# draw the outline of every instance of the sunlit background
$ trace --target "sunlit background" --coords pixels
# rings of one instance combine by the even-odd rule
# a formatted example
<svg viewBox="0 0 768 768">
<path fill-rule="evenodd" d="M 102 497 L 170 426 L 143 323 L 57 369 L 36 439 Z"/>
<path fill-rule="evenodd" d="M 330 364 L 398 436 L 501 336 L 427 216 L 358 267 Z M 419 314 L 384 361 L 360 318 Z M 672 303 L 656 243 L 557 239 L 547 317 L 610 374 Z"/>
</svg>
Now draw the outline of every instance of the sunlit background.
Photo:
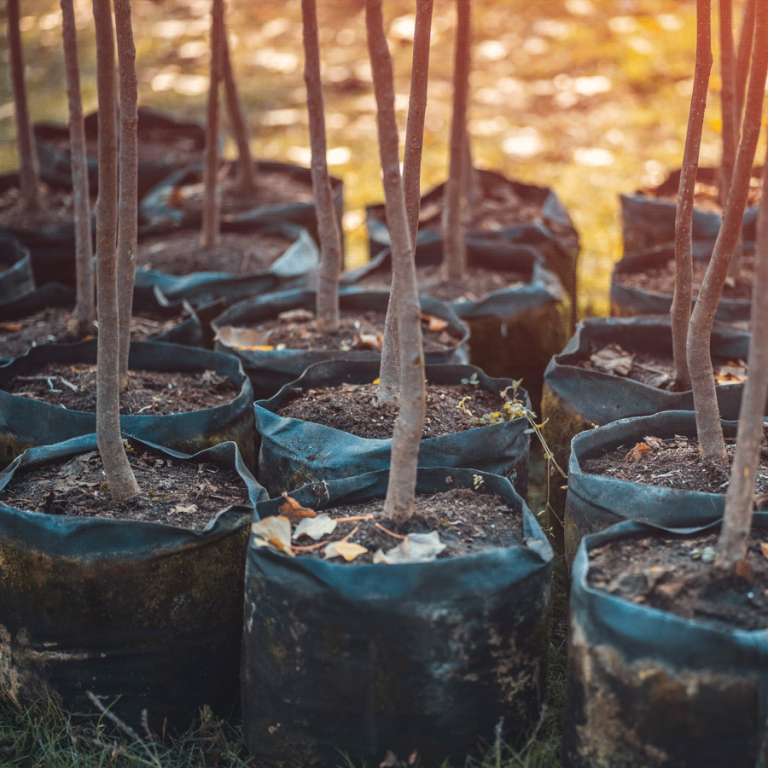
<svg viewBox="0 0 768 768">
<path fill-rule="evenodd" d="M 473 72 L 471 80 L 470 132 L 476 164 L 525 182 L 552 186 L 572 215 L 581 236 L 580 314 L 606 314 L 611 265 L 622 255 L 618 194 L 659 182 L 681 159 L 692 79 L 695 36 L 695 3 L 672 0 L 473 0 Z M 330 170 L 345 181 L 345 234 L 349 260 L 356 265 L 367 259 L 364 205 L 382 200 L 374 110 L 362 0 L 318 0 Z M 227 17 L 239 90 L 249 119 L 254 156 L 308 165 L 310 159 L 301 42 L 300 0 L 282 2 L 230 0 Z M 208 35 L 210 0 L 135 0 L 133 7 L 141 103 L 202 120 L 207 89 Z M 21 0 L 24 49 L 32 119 L 67 120 L 67 109 L 57 0 Z M 455 9 L 453 0 L 435 0 L 430 84 L 422 177 L 423 189 L 443 181 L 446 174 Z M 403 133 L 406 119 L 415 0 L 391 0 L 384 5 L 397 82 L 397 107 Z M 17 168 L 6 36 L 1 35 L 0 54 L 5 75 L 0 80 L 0 171 Z M 96 108 L 93 29 L 90 2 L 76 0 L 83 95 L 87 112 Z M 719 162 L 719 77 L 714 67 L 701 162 L 712 164 Z"/>
</svg>

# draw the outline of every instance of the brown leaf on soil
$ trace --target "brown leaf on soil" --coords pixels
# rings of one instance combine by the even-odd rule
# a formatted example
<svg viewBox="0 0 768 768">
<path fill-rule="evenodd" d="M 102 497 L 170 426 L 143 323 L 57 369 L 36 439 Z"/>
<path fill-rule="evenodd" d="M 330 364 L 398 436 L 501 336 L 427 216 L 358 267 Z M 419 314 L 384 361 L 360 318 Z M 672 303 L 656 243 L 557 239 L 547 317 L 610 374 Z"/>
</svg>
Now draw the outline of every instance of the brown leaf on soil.
<svg viewBox="0 0 768 768">
<path fill-rule="evenodd" d="M 720 369 L 720 373 L 715 377 L 718 384 L 738 383 L 744 383 L 747 379 L 747 369 L 746 364 L 742 359 L 737 362 L 730 361 Z"/>
<path fill-rule="evenodd" d="M 448 326 L 448 322 L 440 318 L 429 315 L 421 314 L 420 319 L 428 324 L 428 328 L 430 331 L 437 332 L 445 330 Z"/>
<path fill-rule="evenodd" d="M 644 442 L 638 442 L 635 446 L 627 455 L 625 458 L 626 461 L 631 462 L 639 460 L 643 455 L 647 453 L 652 451 L 652 448 Z"/>
<path fill-rule="evenodd" d="M 224 326 L 216 329 L 214 341 L 219 341 L 226 347 L 245 350 L 272 350 L 274 347 L 266 343 L 269 338 L 268 332 L 258 331 L 246 328 L 239 328 L 231 326 Z"/>
<path fill-rule="evenodd" d="M 752 570 L 747 560 L 745 559 L 739 559 L 734 565 L 732 569 L 733 574 L 749 582 L 753 580 Z"/>
<path fill-rule="evenodd" d="M 381 351 L 383 346 L 383 335 L 379 333 L 372 334 L 360 333 L 356 338 L 353 347 L 356 349 L 369 349 Z"/>
<path fill-rule="evenodd" d="M 613 373 L 617 375 L 624 376 L 629 374 L 633 366 L 634 354 L 628 352 L 617 344 L 611 344 L 591 355 L 590 360 L 597 369 L 606 373 Z"/>
<path fill-rule="evenodd" d="M 760 546 L 761 546 L 761 551 L 763 555 L 767 560 L 768 558 L 768 543 L 764 542 L 762 542 Z"/>
<path fill-rule="evenodd" d="M 279 513 L 290 519 L 311 518 L 316 517 L 317 513 L 313 510 L 309 508 L 305 508 L 294 499 L 284 492 L 281 496 L 287 501 L 279 506 Z"/>
<path fill-rule="evenodd" d="M 651 448 L 655 450 L 659 449 L 663 446 L 663 442 L 661 439 L 651 436 L 646 436 L 643 441 Z"/>
<path fill-rule="evenodd" d="M 0 329 L 7 331 L 17 332 L 21 330 L 23 326 L 21 322 L 14 322 L 9 321 L 0 323 Z"/>
</svg>

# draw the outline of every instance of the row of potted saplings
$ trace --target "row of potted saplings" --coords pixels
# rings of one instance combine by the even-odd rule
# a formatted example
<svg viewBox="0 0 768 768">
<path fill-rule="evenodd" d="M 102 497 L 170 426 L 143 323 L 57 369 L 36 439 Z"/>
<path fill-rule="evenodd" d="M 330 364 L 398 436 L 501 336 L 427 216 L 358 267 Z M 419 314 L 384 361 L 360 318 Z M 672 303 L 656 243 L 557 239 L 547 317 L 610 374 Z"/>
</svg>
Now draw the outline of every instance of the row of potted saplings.
<svg viewBox="0 0 768 768">
<path fill-rule="evenodd" d="M 722 175 L 724 210 L 701 285 L 692 308 L 692 253 L 701 245 L 692 238 L 694 190 L 711 64 L 710 2 L 698 0 L 696 66 L 675 220 L 675 291 L 668 321 L 653 317 L 584 321 L 566 349 L 552 360 L 546 372 L 543 399 L 544 431 L 556 456 L 569 455 L 567 498 L 555 497 L 552 521 L 571 567 L 570 636 L 563 747 L 566 766 L 756 766 L 765 763 L 766 685 L 768 673 L 765 514 L 758 511 L 766 489 L 764 418 L 768 388 L 768 194 L 763 177 L 757 227 L 749 335 L 714 322 L 726 280 L 739 277 L 742 223 L 760 130 L 768 57 L 758 42 L 768 29 L 768 9 L 762 3 L 745 3 L 741 37 L 742 69 L 735 73 L 732 43 L 722 67 L 724 109 L 734 110 L 723 124 L 733 150 L 729 175 Z M 642 356 L 674 357 L 673 382 L 661 388 L 652 381 L 661 372 Z M 718 363 L 748 359 L 748 375 L 720 375 Z M 596 353 L 604 358 L 588 372 L 576 362 Z M 609 343 L 621 345 L 603 357 Z"/>
<path fill-rule="evenodd" d="M 499 733 L 514 741 L 537 719 L 543 695 L 551 600 L 552 548 L 521 496 L 527 485 L 530 410 L 527 395 L 508 379 L 493 379 L 473 366 L 425 366 L 420 307 L 413 268 L 415 221 L 405 213 L 418 207 L 418 185 L 407 187 L 400 174 L 390 59 L 379 1 L 366 4 L 394 282 L 382 349 L 375 362 L 342 366 L 336 380 L 369 388 L 366 421 L 397 413 L 392 439 L 363 439 L 308 423 L 296 424 L 271 412 L 291 388 L 253 406 L 253 385 L 236 357 L 203 349 L 128 342 L 133 272 L 130 256 L 136 249 L 135 168 L 135 91 L 121 86 L 120 168 L 118 181 L 115 110 L 99 109 L 99 190 L 96 237 L 98 340 L 69 347 L 37 347 L 5 367 L 30 386 L 42 378 L 51 391 L 71 389 L 67 371 L 39 376 L 40 355 L 66 365 L 97 360 L 95 416 L 2 391 L 0 407 L 14 425 L 3 440 L 10 463 L 2 473 L 0 626 L 3 690 L 19 703 L 45 695 L 81 714 L 109 709 L 129 726 L 185 728 L 202 704 L 227 715 L 241 696 L 247 745 L 255 755 L 296 765 L 336 761 L 339 748 L 356 760 L 382 760 L 387 750 L 406 756 L 416 750 L 428 763 L 464 755 Z M 159 415 L 151 412 L 178 395 L 175 382 L 131 416 L 118 416 L 130 369 L 177 370 L 182 357 L 185 368 L 219 386 L 226 375 L 234 389 L 216 408 Z M 425 378 L 443 390 L 459 387 L 467 395 L 451 408 L 482 428 L 422 441 L 427 397 Z M 151 522 L 153 503 L 170 505 L 173 520 L 201 512 L 225 484 L 225 469 L 239 475 L 240 501 L 194 528 Z M 336 225 L 322 203 L 329 184 L 323 145 L 312 145 L 322 171 L 313 179 L 319 227 Z M 114 51 L 99 48 L 99 103 L 115 102 Z M 191 466 L 192 501 L 168 501 L 165 472 Z M 94 505 L 106 500 L 107 517 L 74 517 L 62 504 L 85 491 Z M 112 44 L 112 17 L 108 1 L 93 3 L 100 46 Z M 314 387 L 333 374 L 331 363 L 308 370 L 299 386 Z M 130 49 L 130 21 L 116 2 L 117 42 Z M 350 515 L 336 509 L 382 499 L 378 510 Z M 414 515 L 418 497 L 437 493 L 445 498 Z M 122 81 L 131 83 L 130 56 L 118 56 Z M 338 290 L 331 293 L 329 328 L 338 322 Z M 405 177 L 418 179 L 418 156 L 406 160 Z M 357 527 L 381 546 L 356 544 Z M 339 250 L 321 261 L 338 274 Z M 419 30 L 428 32 L 431 22 L 420 7 Z M 492 405 L 482 399 L 473 416 L 474 396 L 490 392 Z M 59 466 L 49 487 L 41 485 L 52 464 Z M 152 488 L 141 488 L 136 478 L 151 472 Z M 304 30 L 317 30 L 310 13 Z M 258 445 L 260 483 L 254 478 Z M 449 407 L 437 396 L 437 414 Z"/>
</svg>

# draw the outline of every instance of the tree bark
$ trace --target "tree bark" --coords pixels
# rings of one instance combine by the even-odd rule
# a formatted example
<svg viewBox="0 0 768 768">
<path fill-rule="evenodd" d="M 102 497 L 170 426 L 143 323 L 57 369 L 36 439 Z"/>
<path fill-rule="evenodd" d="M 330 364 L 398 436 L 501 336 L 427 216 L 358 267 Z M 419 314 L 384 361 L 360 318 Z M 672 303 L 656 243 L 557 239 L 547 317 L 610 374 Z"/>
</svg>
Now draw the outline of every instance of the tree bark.
<svg viewBox="0 0 768 768">
<path fill-rule="evenodd" d="M 415 25 L 409 108 L 406 130 L 403 170 L 403 181 L 406 210 L 413 251 L 415 255 L 419 224 L 420 204 L 420 181 L 425 117 L 428 93 L 428 80 L 433 0 L 423 0 L 417 3 Z M 377 400 L 379 404 L 396 401 L 399 397 L 399 356 L 397 326 L 397 297 L 392 289 L 387 309 Z"/>
<path fill-rule="evenodd" d="M 763 419 L 768 388 L 768 282 L 768 174 L 764 174 L 758 226 L 751 311 L 751 325 L 753 332 L 750 339 L 749 356 L 749 372 L 740 409 L 735 453 L 726 495 L 725 512 L 717 547 L 717 563 L 726 568 L 732 568 L 745 559 L 752 517 L 754 490 L 764 432 Z"/>
<path fill-rule="evenodd" d="M 69 111 L 71 168 L 73 188 L 76 253 L 76 303 L 69 329 L 78 336 L 93 334 L 95 315 L 93 254 L 90 214 L 90 204 L 83 111 L 80 84 L 76 30 L 73 0 L 60 0 L 62 12 L 62 33 Z"/>
<path fill-rule="evenodd" d="M 399 163 L 398 134 L 395 112 L 392 63 L 385 35 L 382 13 L 382 0 L 365 0 L 366 24 L 377 109 L 377 121 L 386 213 L 390 234 L 394 277 L 393 294 L 397 296 L 401 384 L 400 411 L 394 427 L 389 481 L 383 513 L 401 523 L 413 515 L 418 450 L 423 429 L 425 406 L 424 359 L 420 327 L 420 309 L 418 300 L 412 244 L 405 204 L 405 198 Z"/>
<path fill-rule="evenodd" d="M 39 209 L 41 204 L 39 191 L 40 177 L 39 165 L 30 118 L 25 84 L 22 42 L 20 30 L 20 13 L 19 0 L 7 0 L 8 33 L 11 79 L 13 89 L 19 158 L 19 184 L 20 202 L 22 210 L 32 210 Z"/>
<path fill-rule="evenodd" d="M 742 135 L 737 154 L 732 183 L 718 236 L 691 318 L 687 343 L 687 356 L 692 385 L 700 452 L 707 459 L 724 468 L 728 465 L 717 403 L 715 386 L 710 357 L 710 345 L 711 329 L 727 274 L 731 256 L 741 228 L 743 212 L 746 204 L 753 162 L 760 131 L 768 57 L 768 46 L 756 45 L 753 52 L 752 64 L 745 108 Z M 768 4 L 761 2 L 756 10 L 755 40 L 764 40 L 768 34 Z"/>
<path fill-rule="evenodd" d="M 719 0 L 719 13 L 720 23 L 719 27 L 721 70 L 721 96 L 722 152 L 720 175 L 720 193 L 721 205 L 725 207 L 732 180 L 737 146 L 739 142 L 739 129 L 736 121 L 735 58 L 732 27 L 732 0 Z M 742 243 L 741 232 L 739 232 L 730 263 L 728 275 L 735 280 L 739 276 L 741 268 Z"/>
<path fill-rule="evenodd" d="M 735 94 L 736 106 L 736 126 L 738 130 L 743 114 L 745 93 L 749 70 L 749 64 L 751 57 L 754 40 L 755 14 L 755 0 L 746 0 L 743 10 L 736 60 Z"/>
<path fill-rule="evenodd" d="M 222 73 L 230 127 L 238 149 L 237 182 L 243 192 L 255 196 L 257 191 L 255 170 L 250 148 L 250 142 L 247 122 L 244 116 L 231 61 L 230 50 L 226 21 L 223 13 L 221 30 L 222 36 L 221 41 Z"/>
<path fill-rule="evenodd" d="M 204 196 L 202 217 L 201 246 L 205 248 L 213 248 L 218 244 L 220 236 L 221 192 L 218 181 L 219 161 L 218 139 L 220 118 L 219 101 L 219 87 L 222 77 L 222 53 L 224 4 L 222 0 L 211 0 L 211 28 L 210 35 L 211 53 L 209 93 L 208 97 L 204 175 Z"/>
<path fill-rule="evenodd" d="M 115 47 L 113 35 L 112 10 L 109 0 L 94 0 L 93 7 L 97 47 L 97 86 L 99 102 L 98 125 L 99 194 L 97 206 L 97 299 L 99 311 L 99 328 L 97 352 L 97 396 L 96 423 L 97 441 L 110 493 L 116 502 L 124 501 L 138 494 L 139 489 L 127 459 L 121 437 L 119 418 L 119 351 L 116 253 L 117 209 L 117 121 L 115 107 L 116 86 L 115 77 Z"/>
<path fill-rule="evenodd" d="M 466 267 L 466 248 L 462 215 L 462 199 L 464 190 L 465 158 L 467 135 L 467 110 L 470 62 L 470 0 L 456 0 L 457 18 L 453 85 L 454 83 L 453 112 L 450 136 L 449 176 L 446 184 L 443 217 L 443 270 L 446 278 L 455 280 L 464 279 Z"/>
<path fill-rule="evenodd" d="M 137 144 L 138 102 L 137 79 L 135 63 L 136 53 L 132 29 L 130 0 L 114 0 L 116 34 L 120 84 L 119 94 L 120 100 L 119 209 L 117 257 L 118 312 L 119 324 L 119 384 L 121 391 L 128 387 L 128 363 L 130 347 L 130 330 L 136 262 L 138 209 L 138 155 Z"/>
<path fill-rule="evenodd" d="M 711 0 L 697 0 L 697 36 L 695 69 L 690 111 L 678 193 L 675 226 L 675 289 L 670 311 L 675 372 L 675 390 L 682 391 L 690 389 L 691 385 L 686 356 L 686 343 L 691 312 L 692 294 L 692 222 L 695 186 L 709 82 L 713 59 L 711 48 Z"/>
<path fill-rule="evenodd" d="M 311 174 L 318 226 L 321 253 L 316 294 L 316 323 L 319 331 L 335 331 L 339 325 L 338 285 L 342 259 L 341 236 L 334 207 L 326 154 L 327 148 L 321 76 L 316 0 L 302 0 L 303 38 L 305 57 L 304 79 L 306 83 L 311 154 Z"/>
</svg>

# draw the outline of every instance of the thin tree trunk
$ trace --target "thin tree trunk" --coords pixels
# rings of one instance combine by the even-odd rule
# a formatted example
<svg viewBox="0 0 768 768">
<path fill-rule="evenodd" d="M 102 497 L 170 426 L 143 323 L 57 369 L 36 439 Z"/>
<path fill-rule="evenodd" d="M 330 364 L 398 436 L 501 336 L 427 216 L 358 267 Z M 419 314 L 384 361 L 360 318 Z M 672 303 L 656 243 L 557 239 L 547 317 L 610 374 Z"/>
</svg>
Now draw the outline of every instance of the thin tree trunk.
<svg viewBox="0 0 768 768">
<path fill-rule="evenodd" d="M 753 498 L 764 431 L 763 418 L 768 390 L 768 284 L 768 174 L 764 174 L 757 235 L 751 311 L 751 326 L 753 330 L 750 341 L 749 356 L 749 374 L 745 387 L 741 404 L 737 433 L 736 448 L 726 498 L 724 518 L 717 546 L 717 563 L 726 568 L 732 568 L 745 559 L 752 517 Z"/>
<path fill-rule="evenodd" d="M 413 252 L 399 162 L 398 133 L 395 113 L 392 63 L 385 35 L 382 13 L 382 0 L 366 0 L 366 24 L 377 109 L 377 120 L 387 219 L 390 232 L 394 276 L 393 293 L 397 296 L 401 383 L 400 411 L 394 427 L 389 482 L 383 513 L 401 523 L 413 515 L 418 450 L 422 435 L 425 411 L 424 361 L 420 325 L 420 310 L 417 292 Z"/>
<path fill-rule="evenodd" d="M 461 206 L 462 196 L 464 191 L 465 147 L 468 138 L 466 126 L 470 62 L 470 0 L 456 0 L 457 18 L 453 85 L 454 83 L 453 112 L 450 136 L 449 174 L 445 189 L 443 217 L 443 270 L 446 278 L 455 280 L 464 279 L 466 267 L 466 248 Z"/>
<path fill-rule="evenodd" d="M 23 50 L 20 29 L 20 13 L 19 0 L 7 0 L 8 38 L 10 53 L 10 66 L 15 108 L 15 117 L 17 132 L 17 143 L 19 155 L 19 186 L 21 209 L 26 210 L 34 210 L 40 208 L 40 195 L 39 190 L 40 176 L 39 165 L 29 113 L 24 75 Z"/>
<path fill-rule="evenodd" d="M 119 322 L 119 384 L 122 391 L 128 386 L 128 362 L 130 347 L 130 332 L 135 274 L 137 242 L 138 204 L 138 152 L 137 147 L 138 99 L 135 61 L 136 53 L 132 29 L 130 0 L 114 0 L 117 47 L 120 81 L 119 96 L 120 100 L 119 212 L 117 254 L 118 308 Z"/>
<path fill-rule="evenodd" d="M 428 80 L 433 0 L 422 0 L 417 3 L 415 23 L 414 42 L 408 118 L 407 120 L 403 169 L 403 181 L 406 209 L 412 246 L 415 255 L 419 224 L 420 204 L 420 183 L 424 128 L 428 91 Z M 399 356 L 397 326 L 397 297 L 391 289 L 387 310 L 377 399 L 377 403 L 394 402 L 399 398 Z"/>
<path fill-rule="evenodd" d="M 211 48 L 210 81 L 207 109 L 207 119 L 204 176 L 204 196 L 202 217 L 201 246 L 205 248 L 213 248 L 218 244 L 220 236 L 221 192 L 218 181 L 219 161 L 218 139 L 220 118 L 219 99 L 219 87 L 222 77 L 222 57 L 223 25 L 224 5 L 223 0 L 212 0 L 211 9 L 211 27 L 210 36 Z"/>
<path fill-rule="evenodd" d="M 341 235 L 334 207 L 326 154 L 327 148 L 321 76 L 316 0 L 302 0 L 303 38 L 305 57 L 304 79 L 306 84 L 311 150 L 311 173 L 321 252 L 316 295 L 316 320 L 318 331 L 335 331 L 339 325 L 339 311 L 338 288 L 342 257 L 341 246 Z"/>
<path fill-rule="evenodd" d="M 691 318 L 687 346 L 687 357 L 692 386 L 700 451 L 705 458 L 724 468 L 728 465 L 717 403 L 715 386 L 710 357 L 711 330 L 727 274 L 730 258 L 740 230 L 748 193 L 750 177 L 760 130 L 768 59 L 768 46 L 759 45 L 754 48 L 744 116 L 742 135 L 737 155 L 732 184 L 722 222 L 710 261 Z M 759 3 L 756 13 L 755 40 L 765 40 L 768 35 L 768 3 Z"/>
<path fill-rule="evenodd" d="M 475 212 L 482 202 L 483 196 L 483 191 L 479 172 L 474 165 L 471 144 L 471 138 L 467 127 L 464 142 L 463 161 L 464 165 L 462 171 L 463 189 L 462 193 L 464 209 L 463 214 L 463 220 L 467 226 L 472 222 Z M 465 124 L 469 122 L 467 117 Z M 471 46 L 469 53 L 471 57 Z"/>
<path fill-rule="evenodd" d="M 93 0 L 93 7 L 97 47 L 97 85 L 99 101 L 98 132 L 99 193 L 97 207 L 97 299 L 99 311 L 99 328 L 97 354 L 97 397 L 96 422 L 97 442 L 110 492 L 115 501 L 124 501 L 138 494 L 139 489 L 127 459 L 121 437 L 119 417 L 119 346 L 116 255 L 117 206 L 117 123 L 115 107 L 116 84 L 115 77 L 115 48 L 113 35 L 112 8 L 109 0 Z"/>
<path fill-rule="evenodd" d="M 735 60 L 732 26 L 732 0 L 719 0 L 719 31 L 722 87 L 721 92 L 722 151 L 720 174 L 720 198 L 723 209 L 727 203 L 727 195 L 731 186 L 737 146 L 739 142 L 739 133 L 736 117 Z M 734 247 L 728 274 L 731 278 L 736 279 L 740 272 L 742 247 L 740 231 Z"/>
<path fill-rule="evenodd" d="M 695 70 L 688 125 L 678 193 L 675 226 L 675 289 L 670 312 L 675 372 L 675 388 L 679 391 L 691 389 L 691 385 L 686 355 L 686 346 L 692 299 L 692 220 L 696 179 L 709 81 L 713 59 L 711 48 L 711 0 L 697 0 L 697 34 Z"/>
<path fill-rule="evenodd" d="M 61 0 L 62 18 L 62 32 L 69 110 L 71 163 L 74 205 L 74 219 L 76 250 L 76 303 L 69 329 L 80 337 L 93 333 L 95 314 L 94 288 L 93 250 L 90 215 L 90 206 L 83 110 L 82 104 L 73 0 Z"/>
<path fill-rule="evenodd" d="M 256 179 L 253 160 L 250 149 L 248 126 L 243 113 L 231 61 L 230 50 L 226 21 L 223 14 L 221 33 L 222 75 L 230 127 L 238 149 L 237 181 L 242 191 L 251 195 L 256 196 Z"/>
<path fill-rule="evenodd" d="M 755 0 L 746 0 L 743 10 L 741 27 L 736 59 L 735 95 L 736 107 L 736 126 L 738 131 L 742 117 L 744 106 L 744 100 L 754 39 L 755 15 Z"/>
</svg>

